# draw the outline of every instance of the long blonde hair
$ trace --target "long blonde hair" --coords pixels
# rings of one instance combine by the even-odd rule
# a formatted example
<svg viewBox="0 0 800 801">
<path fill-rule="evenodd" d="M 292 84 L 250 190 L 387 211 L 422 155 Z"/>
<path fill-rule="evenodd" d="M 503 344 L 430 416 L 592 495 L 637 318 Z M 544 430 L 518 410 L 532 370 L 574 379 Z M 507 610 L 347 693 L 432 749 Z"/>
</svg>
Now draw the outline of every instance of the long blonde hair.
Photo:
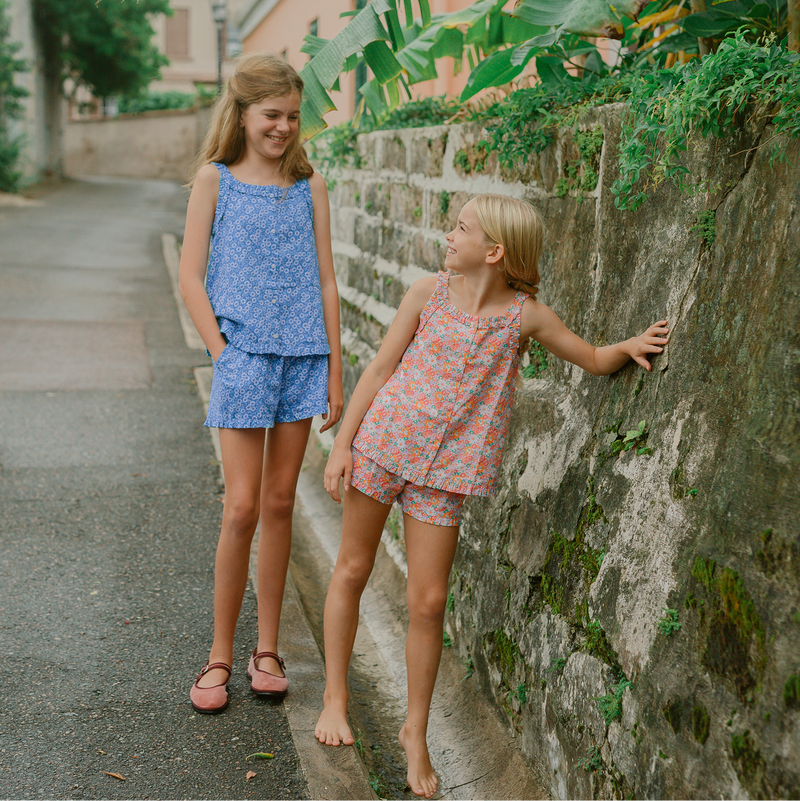
<svg viewBox="0 0 800 801">
<path fill-rule="evenodd" d="M 234 74 L 228 79 L 224 94 L 217 100 L 203 145 L 193 167 L 191 184 L 202 166 L 214 162 L 230 165 L 241 159 L 245 149 L 244 129 L 240 125 L 241 114 L 249 106 L 270 97 L 284 97 L 295 93 L 302 96 L 304 82 L 295 69 L 282 57 L 269 53 L 258 53 L 241 56 L 237 62 Z M 301 144 L 299 134 L 292 139 L 281 159 L 280 166 L 281 176 L 289 182 L 310 177 L 314 171 Z"/>
<path fill-rule="evenodd" d="M 509 285 L 515 289 L 529 294 L 535 300 L 539 281 L 538 262 L 542 252 L 544 235 L 544 222 L 538 211 L 526 201 L 498 194 L 482 194 L 472 198 L 473 206 L 480 225 L 486 237 L 490 242 L 503 245 L 505 252 L 500 267 Z"/>
</svg>

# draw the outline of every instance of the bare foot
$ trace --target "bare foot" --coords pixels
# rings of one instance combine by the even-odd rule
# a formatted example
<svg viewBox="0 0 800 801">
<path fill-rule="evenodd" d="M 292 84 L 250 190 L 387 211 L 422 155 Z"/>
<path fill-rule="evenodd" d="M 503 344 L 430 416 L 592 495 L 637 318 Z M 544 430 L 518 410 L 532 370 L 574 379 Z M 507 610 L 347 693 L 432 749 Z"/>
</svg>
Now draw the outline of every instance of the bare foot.
<svg viewBox="0 0 800 801">
<path fill-rule="evenodd" d="M 340 705 L 330 703 L 325 705 L 315 728 L 315 735 L 321 744 L 336 746 L 341 745 L 353 745 L 355 741 L 353 737 L 347 721 L 346 704 L 343 709 Z"/>
<path fill-rule="evenodd" d="M 406 731 L 405 724 L 397 736 L 406 754 L 408 763 L 407 781 L 410 788 L 414 794 L 430 799 L 437 790 L 438 780 L 431 764 L 425 736 L 419 737 L 412 731 Z"/>
</svg>

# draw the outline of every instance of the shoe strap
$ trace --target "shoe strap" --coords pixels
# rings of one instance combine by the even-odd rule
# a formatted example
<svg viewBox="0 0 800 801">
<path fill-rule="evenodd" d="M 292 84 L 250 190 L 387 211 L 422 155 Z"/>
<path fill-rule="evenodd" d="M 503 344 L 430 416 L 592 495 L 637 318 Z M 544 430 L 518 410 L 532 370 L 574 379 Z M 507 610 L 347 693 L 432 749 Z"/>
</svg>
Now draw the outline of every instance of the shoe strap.
<svg viewBox="0 0 800 801">
<path fill-rule="evenodd" d="M 201 670 L 198 679 L 210 670 L 218 668 L 226 670 L 230 678 L 232 674 L 232 668 L 228 665 L 224 663 L 220 662 L 210 663 L 206 663 Z"/>
<path fill-rule="evenodd" d="M 259 653 L 254 653 L 253 656 L 254 665 L 261 657 L 270 657 L 274 659 L 278 662 L 282 669 L 285 673 L 285 665 L 284 661 L 280 656 L 275 653 L 271 652 L 261 652 Z"/>
</svg>

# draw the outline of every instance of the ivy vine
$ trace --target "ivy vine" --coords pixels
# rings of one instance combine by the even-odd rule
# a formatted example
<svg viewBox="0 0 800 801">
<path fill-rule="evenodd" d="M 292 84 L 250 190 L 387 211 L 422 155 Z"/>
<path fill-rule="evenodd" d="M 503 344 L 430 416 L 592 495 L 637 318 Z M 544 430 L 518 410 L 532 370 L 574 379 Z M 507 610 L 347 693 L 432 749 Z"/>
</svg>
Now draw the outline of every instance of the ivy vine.
<svg viewBox="0 0 800 801">
<path fill-rule="evenodd" d="M 618 155 L 619 177 L 611 187 L 618 209 L 634 210 L 641 206 L 655 187 L 666 180 L 687 193 L 704 189 L 698 177 L 690 175 L 682 157 L 692 135 L 723 137 L 746 121 L 772 122 L 776 134 L 800 139 L 800 54 L 788 50 L 785 41 L 778 43 L 774 36 L 754 42 L 744 29 L 723 40 L 715 53 L 668 67 L 657 64 L 611 73 L 600 68 L 571 74 L 562 68 L 540 70 L 541 81 L 480 108 L 460 107 L 455 101 L 431 98 L 402 106 L 380 124 L 381 129 L 443 123 L 452 119 L 481 122 L 486 130 L 486 139 L 479 144 L 496 154 L 501 167 L 512 170 L 552 143 L 559 128 L 577 129 L 578 122 L 588 109 L 612 103 L 626 104 Z M 358 129 L 347 123 L 321 135 L 326 163 L 359 167 L 355 143 L 358 134 L 374 129 L 366 122 Z M 597 177 L 590 169 L 576 185 L 573 179 L 563 179 L 554 191 L 563 197 L 570 189 L 591 190 Z M 576 140 L 579 148 L 599 148 L 601 140 Z M 780 157 L 780 151 L 774 150 L 771 157 Z"/>
</svg>

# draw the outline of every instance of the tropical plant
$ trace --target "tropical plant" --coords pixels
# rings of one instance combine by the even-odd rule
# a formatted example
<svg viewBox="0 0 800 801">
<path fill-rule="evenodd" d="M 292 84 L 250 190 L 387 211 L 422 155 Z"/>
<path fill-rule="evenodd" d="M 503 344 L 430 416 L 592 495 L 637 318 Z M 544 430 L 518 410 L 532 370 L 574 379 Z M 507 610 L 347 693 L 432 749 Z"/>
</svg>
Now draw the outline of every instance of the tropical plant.
<svg viewBox="0 0 800 801">
<path fill-rule="evenodd" d="M 457 69 L 466 59 L 471 71 L 460 100 L 466 101 L 485 90 L 506 85 L 520 77 L 534 57 L 539 78 L 550 83 L 564 83 L 570 75 L 588 76 L 588 83 L 612 72 L 633 70 L 646 65 L 666 66 L 713 52 L 724 37 L 739 28 L 748 41 L 764 41 L 767 35 L 789 36 L 789 44 L 800 38 L 800 0 L 725 0 L 707 5 L 705 0 L 668 0 L 616 0 L 517 0 L 512 15 L 503 10 L 506 0 L 478 0 L 464 10 L 432 16 L 428 0 L 415 0 L 420 16 L 415 18 L 412 0 L 400 0 L 374 0 L 352 15 L 352 21 L 331 41 L 307 35 L 303 50 L 312 57 L 301 73 L 306 83 L 302 113 L 304 137 L 309 138 L 325 128 L 324 115 L 335 108 L 328 91 L 337 88 L 340 74 L 365 63 L 375 76 L 360 88 L 362 99 L 356 114 L 356 123 L 365 110 L 379 119 L 397 106 L 403 97 L 411 98 L 410 85 L 437 77 L 436 61 L 445 56 L 453 57 Z M 603 37 L 620 41 L 617 62 L 607 65 L 596 43 L 586 38 Z"/>
</svg>

